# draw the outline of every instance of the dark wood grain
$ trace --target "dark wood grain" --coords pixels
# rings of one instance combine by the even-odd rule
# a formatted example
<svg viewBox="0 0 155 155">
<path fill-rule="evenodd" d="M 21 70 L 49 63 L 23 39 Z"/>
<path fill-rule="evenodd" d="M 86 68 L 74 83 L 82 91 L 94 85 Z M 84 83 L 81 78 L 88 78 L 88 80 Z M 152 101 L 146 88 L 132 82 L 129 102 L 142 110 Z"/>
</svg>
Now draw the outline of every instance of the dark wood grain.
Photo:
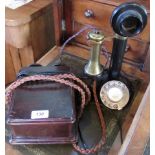
<svg viewBox="0 0 155 155">
<path fill-rule="evenodd" d="M 10 50 L 8 45 L 6 45 L 5 48 L 6 48 L 5 59 L 5 71 L 6 75 L 5 78 L 5 82 L 6 84 L 11 82 L 15 80 L 16 72 L 13 64 L 13 60 L 12 59 Z"/>
<path fill-rule="evenodd" d="M 63 7 L 64 11 L 64 15 L 63 16 L 65 17 L 63 17 L 65 21 L 66 28 L 65 35 L 65 39 L 66 39 L 72 35 L 72 14 L 73 16 L 72 11 L 73 11 L 72 4 L 72 0 L 64 0 L 64 4 Z"/>
</svg>

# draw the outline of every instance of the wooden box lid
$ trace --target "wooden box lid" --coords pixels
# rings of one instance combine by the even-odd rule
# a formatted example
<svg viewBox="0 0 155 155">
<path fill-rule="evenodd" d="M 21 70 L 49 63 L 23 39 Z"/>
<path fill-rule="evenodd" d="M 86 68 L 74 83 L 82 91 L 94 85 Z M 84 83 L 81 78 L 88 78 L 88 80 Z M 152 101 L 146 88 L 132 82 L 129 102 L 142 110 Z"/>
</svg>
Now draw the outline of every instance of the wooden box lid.
<svg viewBox="0 0 155 155">
<path fill-rule="evenodd" d="M 64 120 L 69 121 L 70 119 L 70 122 L 75 121 L 74 97 L 74 95 L 73 90 L 69 87 L 61 84 L 50 82 L 29 82 L 16 89 L 14 93 L 9 114 L 8 121 L 9 124 L 16 123 L 22 123 L 46 121 L 63 121 L 64 123 Z M 44 119 L 35 119 L 31 118 L 32 116 L 32 111 L 40 111 L 45 110 L 49 112 L 49 114 L 48 118 Z"/>
</svg>

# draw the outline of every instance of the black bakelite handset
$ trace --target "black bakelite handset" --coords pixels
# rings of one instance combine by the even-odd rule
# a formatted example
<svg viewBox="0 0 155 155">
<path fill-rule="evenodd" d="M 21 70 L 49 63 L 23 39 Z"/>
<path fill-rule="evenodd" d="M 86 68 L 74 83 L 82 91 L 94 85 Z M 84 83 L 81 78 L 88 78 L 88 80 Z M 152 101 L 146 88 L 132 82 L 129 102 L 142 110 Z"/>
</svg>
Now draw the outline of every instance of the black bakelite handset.
<svg viewBox="0 0 155 155">
<path fill-rule="evenodd" d="M 139 34 L 145 27 L 147 23 L 147 12 L 145 8 L 143 6 L 136 3 L 126 3 L 117 7 L 113 12 L 111 18 L 111 25 L 115 33 L 115 36 L 113 42 L 113 47 L 110 65 L 109 78 L 111 79 L 115 79 L 119 77 L 120 72 L 122 64 L 124 54 L 127 43 L 127 38 L 129 37 L 133 37 Z"/>
</svg>

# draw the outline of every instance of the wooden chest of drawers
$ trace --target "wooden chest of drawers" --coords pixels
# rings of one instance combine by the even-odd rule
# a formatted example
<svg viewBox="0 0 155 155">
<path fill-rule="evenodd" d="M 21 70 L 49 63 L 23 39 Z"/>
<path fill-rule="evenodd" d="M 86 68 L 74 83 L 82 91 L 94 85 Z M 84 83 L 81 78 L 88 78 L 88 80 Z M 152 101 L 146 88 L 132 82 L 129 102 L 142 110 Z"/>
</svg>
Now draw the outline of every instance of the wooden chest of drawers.
<svg viewBox="0 0 155 155">
<path fill-rule="evenodd" d="M 65 0 L 65 6 L 64 13 L 65 11 L 66 29 L 66 37 L 70 36 L 71 34 L 75 33 L 80 30 L 83 26 L 88 25 L 92 25 L 99 29 L 100 29 L 104 32 L 105 36 L 110 36 L 114 35 L 110 22 L 111 14 L 115 7 L 124 2 L 120 1 L 108 0 L 84 0 L 86 1 L 80 0 L 72 0 L 74 1 L 69 0 Z M 138 1 L 133 1 L 142 4 L 147 8 L 148 16 L 148 21 L 147 25 L 142 33 L 137 36 L 133 38 L 129 38 L 128 41 L 128 47 L 125 55 L 125 59 L 128 59 L 129 61 L 133 61 L 139 64 L 140 65 L 144 63 L 147 55 L 148 55 L 149 44 L 149 40 L 150 34 L 148 33 L 150 28 L 149 7 L 149 1 L 140 1 L 136 0 Z M 74 43 L 79 45 L 77 46 L 84 45 L 89 46 L 87 42 L 87 40 L 86 36 L 89 30 L 76 37 Z M 110 41 L 106 41 L 105 40 L 104 45 L 111 54 L 112 48 L 112 40 Z M 129 0 L 127 1 L 130 2 Z"/>
<path fill-rule="evenodd" d="M 88 24 L 98 27 L 105 31 L 105 33 L 108 33 L 108 35 L 112 35 L 113 33 L 113 31 L 110 24 L 110 20 L 112 12 L 115 8 L 116 6 L 105 3 L 97 2 L 88 0 L 82 1 L 84 0 L 79 0 L 75 1 L 72 1 L 72 15 L 73 25 L 75 26 L 77 23 L 85 25 Z M 147 41 L 149 40 L 149 33 L 147 33 L 149 30 L 149 20 L 148 23 L 144 31 L 139 35 L 135 38 L 138 38 L 142 40 Z M 89 10 L 91 10 L 90 16 L 89 14 Z M 87 13 L 88 11 L 88 15 Z"/>
</svg>

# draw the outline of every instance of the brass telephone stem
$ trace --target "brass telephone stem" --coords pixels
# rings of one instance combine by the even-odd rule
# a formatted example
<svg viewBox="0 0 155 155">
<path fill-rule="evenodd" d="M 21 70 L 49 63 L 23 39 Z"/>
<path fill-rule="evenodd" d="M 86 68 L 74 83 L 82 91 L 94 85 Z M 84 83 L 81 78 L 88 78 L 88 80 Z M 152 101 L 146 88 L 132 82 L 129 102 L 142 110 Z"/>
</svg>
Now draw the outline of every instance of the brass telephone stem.
<svg viewBox="0 0 155 155">
<path fill-rule="evenodd" d="M 97 33 L 93 31 L 92 31 L 88 33 L 88 38 L 90 42 L 90 43 L 92 46 L 90 52 L 91 52 L 89 61 L 87 65 L 85 67 L 85 73 L 89 75 L 94 76 L 101 74 L 103 70 L 103 68 L 100 64 L 100 56 L 101 46 L 103 42 L 104 38 L 104 35 L 100 33 Z"/>
<path fill-rule="evenodd" d="M 91 49 L 91 60 L 90 58 L 91 63 L 94 63 L 93 67 L 100 66 L 100 56 L 101 44 L 96 43 L 96 45 L 95 43 Z M 95 68 L 94 69 L 95 71 Z M 101 70 L 102 70 L 102 69 L 101 68 Z"/>
</svg>

